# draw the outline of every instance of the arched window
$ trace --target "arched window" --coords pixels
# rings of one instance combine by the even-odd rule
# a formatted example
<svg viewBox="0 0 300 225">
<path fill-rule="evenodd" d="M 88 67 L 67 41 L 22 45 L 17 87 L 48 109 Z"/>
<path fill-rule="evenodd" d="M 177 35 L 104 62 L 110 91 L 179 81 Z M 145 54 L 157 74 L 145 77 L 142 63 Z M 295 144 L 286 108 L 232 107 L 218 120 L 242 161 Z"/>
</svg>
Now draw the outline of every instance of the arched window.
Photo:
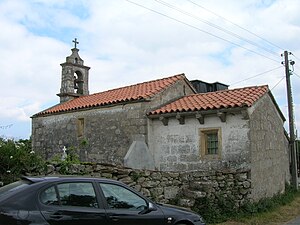
<svg viewBox="0 0 300 225">
<path fill-rule="evenodd" d="M 81 72 L 80 71 L 76 71 L 74 75 L 74 92 L 78 94 L 83 94 L 83 85 L 84 81 L 83 80 L 83 76 Z"/>
</svg>

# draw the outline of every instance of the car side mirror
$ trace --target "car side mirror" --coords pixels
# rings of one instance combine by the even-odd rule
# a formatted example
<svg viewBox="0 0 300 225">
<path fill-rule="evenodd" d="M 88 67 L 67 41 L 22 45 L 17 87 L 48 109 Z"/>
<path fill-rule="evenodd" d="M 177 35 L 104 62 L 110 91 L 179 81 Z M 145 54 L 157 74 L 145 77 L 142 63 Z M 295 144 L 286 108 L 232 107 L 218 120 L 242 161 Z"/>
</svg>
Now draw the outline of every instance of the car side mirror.
<svg viewBox="0 0 300 225">
<path fill-rule="evenodd" d="M 149 202 L 148 205 L 148 210 L 151 211 L 156 211 L 157 209 L 153 203 L 151 202 Z"/>
<path fill-rule="evenodd" d="M 150 212 L 155 211 L 157 210 L 156 206 L 151 202 L 149 202 L 146 209 L 145 209 L 138 213 L 141 214 L 146 214 Z"/>
</svg>

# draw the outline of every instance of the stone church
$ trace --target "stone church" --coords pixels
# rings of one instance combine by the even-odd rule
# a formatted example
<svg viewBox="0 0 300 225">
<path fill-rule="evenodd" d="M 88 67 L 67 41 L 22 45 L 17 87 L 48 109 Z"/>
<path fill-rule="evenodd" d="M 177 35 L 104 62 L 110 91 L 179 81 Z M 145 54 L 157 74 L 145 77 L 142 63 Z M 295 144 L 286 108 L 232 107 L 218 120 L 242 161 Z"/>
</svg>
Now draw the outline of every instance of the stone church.
<svg viewBox="0 0 300 225">
<path fill-rule="evenodd" d="M 226 85 L 219 83 L 210 84 L 197 80 L 190 82 L 184 74 L 180 74 L 92 94 L 88 93 L 89 67 L 85 65 L 78 53 L 79 49 L 75 46 L 72 50 L 72 54 L 66 58 L 66 62 L 62 63 L 61 86 L 59 95 L 60 103 L 32 116 L 32 142 L 34 150 L 43 154 L 45 158 L 49 159 L 57 154 L 62 154 L 63 147 L 75 149 L 82 161 L 106 163 L 126 166 L 130 168 L 172 171 L 227 170 L 225 169 L 250 170 L 252 183 L 256 185 L 256 194 L 263 196 L 266 192 L 275 193 L 284 190 L 285 182 L 289 180 L 289 163 L 288 142 L 283 125 L 285 119 L 267 85 L 228 89 Z"/>
</svg>

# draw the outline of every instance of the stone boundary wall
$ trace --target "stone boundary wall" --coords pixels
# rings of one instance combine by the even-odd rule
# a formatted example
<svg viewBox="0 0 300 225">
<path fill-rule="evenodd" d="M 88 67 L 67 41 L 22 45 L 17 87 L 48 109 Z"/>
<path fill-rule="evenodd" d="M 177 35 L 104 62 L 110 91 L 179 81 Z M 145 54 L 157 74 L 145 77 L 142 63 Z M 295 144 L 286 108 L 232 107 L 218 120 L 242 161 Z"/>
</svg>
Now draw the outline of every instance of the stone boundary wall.
<svg viewBox="0 0 300 225">
<path fill-rule="evenodd" d="M 100 164 L 72 164 L 67 169 L 67 174 L 74 175 L 91 176 L 101 178 L 106 178 L 118 180 L 128 185 L 154 201 L 161 203 L 168 203 L 190 208 L 194 206 L 196 199 L 208 199 L 210 202 L 217 203 L 217 198 L 221 197 L 225 198 L 229 198 L 234 201 L 237 207 L 244 203 L 245 201 L 250 200 L 251 192 L 251 181 L 249 178 L 249 171 L 234 170 L 214 171 L 171 172 L 143 170 L 138 170 L 110 165 Z M 60 165 L 48 165 L 46 176 L 60 175 Z"/>
</svg>

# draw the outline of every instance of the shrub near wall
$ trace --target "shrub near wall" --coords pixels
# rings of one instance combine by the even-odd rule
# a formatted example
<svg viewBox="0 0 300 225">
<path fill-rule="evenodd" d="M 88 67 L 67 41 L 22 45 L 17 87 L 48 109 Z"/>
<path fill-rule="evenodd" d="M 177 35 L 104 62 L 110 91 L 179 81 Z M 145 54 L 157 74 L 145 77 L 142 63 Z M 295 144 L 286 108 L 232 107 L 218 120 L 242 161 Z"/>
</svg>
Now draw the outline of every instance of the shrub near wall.
<svg viewBox="0 0 300 225">
<path fill-rule="evenodd" d="M 31 148 L 31 140 L 17 140 L 6 138 L 0 138 L 0 181 L 6 184 L 14 181 L 20 177 L 20 176 L 25 174 L 29 172 L 32 174 L 38 174 L 42 171 L 44 171 L 45 162 L 41 157 L 33 152 Z"/>
<path fill-rule="evenodd" d="M 63 167 L 63 174 L 82 175 L 88 175 L 94 177 L 108 178 L 118 180 L 130 186 L 156 202 L 165 203 L 170 203 L 194 209 L 200 212 L 207 209 L 208 205 L 213 208 L 218 208 L 219 202 L 230 203 L 231 209 L 240 207 L 244 202 L 249 200 L 251 191 L 251 183 L 248 177 L 249 171 L 239 171 L 235 170 L 219 171 L 209 171 L 177 172 L 169 172 L 142 170 L 137 170 L 110 165 L 100 164 L 72 164 L 68 165 L 67 169 L 59 164 L 54 165 L 48 165 L 47 171 L 46 175 L 58 175 Z"/>
</svg>

